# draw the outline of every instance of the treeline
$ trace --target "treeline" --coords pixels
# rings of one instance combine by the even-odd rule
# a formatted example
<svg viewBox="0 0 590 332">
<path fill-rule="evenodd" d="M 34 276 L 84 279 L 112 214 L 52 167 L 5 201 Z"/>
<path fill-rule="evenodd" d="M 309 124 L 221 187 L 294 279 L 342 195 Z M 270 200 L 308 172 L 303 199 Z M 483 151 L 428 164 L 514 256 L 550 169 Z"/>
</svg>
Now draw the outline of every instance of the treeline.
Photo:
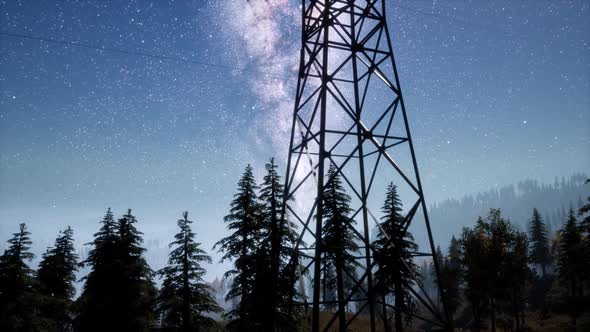
<svg viewBox="0 0 590 332">
<path fill-rule="evenodd" d="M 452 234 L 460 231 L 463 226 L 470 226 L 478 216 L 485 215 L 491 207 L 500 208 L 504 216 L 512 221 L 516 229 L 525 230 L 527 226 L 526 222 L 530 217 L 531 210 L 536 207 L 545 222 L 548 232 L 552 234 L 562 226 L 567 217 L 567 211 L 570 204 L 577 210 L 584 204 L 584 199 L 587 195 L 588 187 L 584 183 L 588 176 L 584 174 L 574 174 L 567 178 L 557 178 L 551 183 L 541 183 L 535 180 L 528 180 L 520 181 L 514 185 L 508 185 L 471 195 L 467 195 L 459 199 L 449 199 L 429 206 L 429 218 L 434 221 L 432 227 L 437 239 L 450 239 Z M 451 224 L 455 227 L 447 227 Z"/>
<path fill-rule="evenodd" d="M 266 174 L 260 187 L 256 184 L 252 168 L 248 165 L 238 183 L 238 189 L 230 206 L 230 213 L 224 218 L 231 233 L 213 246 L 223 253 L 222 261 L 228 259 L 233 260 L 233 267 L 224 276 L 230 283 L 226 299 L 235 303 L 234 307 L 224 315 L 229 320 L 228 329 L 241 331 L 286 331 L 297 330 L 306 323 L 303 317 L 303 306 L 297 305 L 309 300 L 311 292 L 305 294 L 305 288 L 295 280 L 308 277 L 304 266 L 311 262 L 312 257 L 301 251 L 307 245 L 302 242 L 296 245 L 299 235 L 296 225 L 283 216 L 282 205 L 285 192 L 272 158 L 266 166 Z M 354 309 L 362 312 L 368 310 L 366 295 L 357 284 L 363 266 L 361 246 L 353 229 L 355 222 L 352 217 L 351 198 L 346 192 L 339 170 L 331 164 L 326 175 L 327 181 L 324 188 L 323 223 L 320 246 L 324 249 L 320 273 L 320 290 L 323 310 L 338 313 L 339 324 L 345 325 L 346 314 L 353 308 L 344 305 L 344 295 L 351 294 L 358 300 Z M 389 325 L 393 315 L 398 326 L 409 323 L 417 307 L 407 286 L 415 285 L 418 267 L 412 260 L 412 254 L 417 248 L 410 233 L 406 231 L 405 219 L 396 186 L 391 183 L 388 187 L 382 210 L 382 217 L 379 226 L 386 232 L 378 235 L 372 244 L 375 249 L 374 258 L 379 269 L 375 274 L 375 294 L 390 305 L 379 308 Z M 396 307 L 401 309 L 392 314 L 393 299 Z M 366 290 L 366 283 L 361 285 Z"/>
<path fill-rule="evenodd" d="M 23 223 L 9 242 L 9 247 L 0 258 L 0 331 L 142 331 L 164 329 L 175 331 L 208 331 L 222 328 L 207 315 L 221 311 L 202 278 L 205 272 L 202 263 L 212 261 L 196 240 L 186 211 L 178 222 L 179 231 L 170 245 L 169 264 L 159 271 L 151 270 L 144 258 L 142 233 L 136 228 L 137 220 L 130 210 L 117 220 L 110 209 L 101 221 L 87 258 L 81 262 L 74 250 L 73 231 L 69 227 L 59 234 L 54 246 L 45 253 L 36 272 L 26 265 L 32 259 L 30 234 Z M 294 248 L 299 236 L 295 225 L 282 216 L 284 188 L 272 158 L 265 167 L 266 173 L 260 186 L 256 183 L 252 167 L 247 166 L 239 182 L 228 213 L 224 219 L 230 234 L 216 243 L 214 247 L 222 254 L 221 261 L 232 260 L 233 266 L 224 276 L 229 285 L 226 300 L 234 305 L 223 317 L 227 320 L 226 329 L 241 331 L 268 331 L 297 329 L 302 323 L 302 306 L 292 305 L 296 301 L 302 302 L 309 296 L 302 287 L 296 287 L 295 278 L 305 278 L 301 262 L 309 262 L 311 257 Z M 355 223 L 351 216 L 350 197 L 344 189 L 338 169 L 333 166 L 328 169 L 324 198 L 324 215 L 321 244 L 325 255 L 321 269 L 322 310 L 339 312 L 341 319 L 351 308 L 340 305 L 343 295 L 354 291 L 361 263 L 356 256 L 361 255 L 359 245 L 351 226 Z M 390 184 L 384 202 L 380 226 L 386 233 L 378 235 L 373 243 L 378 270 L 375 276 L 376 296 L 391 304 L 382 310 L 385 317 L 395 316 L 396 325 L 409 324 L 416 305 L 406 285 L 414 285 L 418 267 L 413 261 L 411 252 L 417 249 L 411 234 L 406 231 L 402 207 L 395 185 Z M 89 268 L 90 272 L 80 280 L 84 283 L 80 296 L 74 300 L 75 271 L 81 266 Z M 402 309 L 390 316 L 393 298 L 395 306 Z M 360 301 L 357 310 L 366 310 L 367 301 Z M 156 277 L 163 281 L 160 290 L 155 285 Z M 364 296 L 357 288 L 355 296 Z"/>
<path fill-rule="evenodd" d="M 577 211 L 571 206 L 561 228 L 551 237 L 544 219 L 535 207 L 529 220 L 527 232 L 520 232 L 501 213 L 500 209 L 492 209 L 485 218 L 479 217 L 474 227 L 465 227 L 458 238 L 452 237 L 446 255 L 437 249 L 440 265 L 441 287 L 449 308 L 455 319 L 455 326 L 475 330 L 482 329 L 520 331 L 527 330 L 526 318 L 536 321 L 542 321 L 554 315 L 570 315 L 570 327 L 575 327 L 581 314 L 590 311 L 590 196 L 587 201 Z M 424 262 L 420 268 L 423 284 L 438 293 L 433 265 Z"/>
<path fill-rule="evenodd" d="M 182 327 L 184 331 L 193 331 L 196 326 L 212 327 L 217 323 L 203 314 L 221 311 L 202 279 L 205 272 L 200 263 L 212 261 L 196 240 L 186 211 L 178 222 L 179 231 L 170 245 L 171 249 L 167 266 L 158 271 L 151 270 L 144 258 L 141 233 L 136 228 L 137 221 L 130 210 L 116 221 L 110 208 L 101 222 L 101 227 L 90 244 L 92 248 L 86 260 L 80 261 L 74 249 L 73 230 L 69 227 L 58 235 L 53 246 L 44 253 L 36 271 L 29 268 L 26 262 L 32 260 L 34 256 L 29 250 L 32 243 L 26 224 L 22 223 L 9 241 L 9 247 L 0 258 L 0 331 L 146 331 L 157 325 L 173 327 Z M 81 294 L 75 301 L 75 272 L 86 265 L 91 271 L 81 280 L 85 283 Z M 155 277 L 162 279 L 162 287 L 157 290 L 154 281 Z"/>
<path fill-rule="evenodd" d="M 8 242 L 8 248 L 0 258 L 0 331 L 147 331 L 151 330 L 190 331 L 214 331 L 221 328 L 219 323 L 209 318 L 210 314 L 222 312 L 209 287 L 203 280 L 205 270 L 201 264 L 213 262 L 197 241 L 187 211 L 177 223 L 179 230 L 171 243 L 168 264 L 159 271 L 153 271 L 145 261 L 142 234 L 136 227 L 138 222 L 130 209 L 117 220 L 110 208 L 100 223 L 100 228 L 89 245 L 91 249 L 86 259 L 81 261 L 74 249 L 73 231 L 70 227 L 59 233 L 54 245 L 45 252 L 36 271 L 27 266 L 34 256 L 30 251 L 32 241 L 25 223 L 20 224 L 19 229 Z M 266 166 L 266 174 L 260 187 L 256 183 L 251 166 L 247 166 L 231 203 L 229 213 L 224 219 L 231 234 L 214 245 L 223 255 L 221 261 L 232 260 L 234 267 L 225 274 L 225 280 L 231 284 L 225 300 L 236 305 L 224 315 L 229 321 L 228 329 L 244 331 L 262 330 L 267 331 L 282 325 L 295 326 L 298 309 L 288 308 L 291 299 L 300 296 L 291 277 L 299 261 L 290 249 L 297 236 L 294 225 L 287 227 L 280 221 L 284 190 L 273 159 Z M 80 296 L 75 300 L 76 271 L 81 267 L 88 267 L 90 272 L 79 281 L 84 283 Z M 161 280 L 161 287 L 157 289 L 155 279 Z"/>
<path fill-rule="evenodd" d="M 0 331 L 214 331 L 224 329 L 238 331 L 260 331 L 295 330 L 304 323 L 303 306 L 295 305 L 310 298 L 305 289 L 295 282 L 296 278 L 307 278 L 304 267 L 313 258 L 301 250 L 307 245 L 301 242 L 296 246 L 299 236 L 297 228 L 283 213 L 284 187 L 272 158 L 265 166 L 265 174 L 259 186 L 249 164 L 239 181 L 227 215 L 224 219 L 230 234 L 217 242 L 213 248 L 222 254 L 221 261 L 232 260 L 232 268 L 223 276 L 228 285 L 226 300 L 234 306 L 223 314 L 228 323 L 224 327 L 209 317 L 222 311 L 203 278 L 205 271 L 203 264 L 213 262 L 197 240 L 187 211 L 177 222 L 178 231 L 171 243 L 167 266 L 158 271 L 151 270 L 145 259 L 142 234 L 137 228 L 137 220 L 130 209 L 117 220 L 110 208 L 101 221 L 87 258 L 81 261 L 74 249 L 73 230 L 69 227 L 60 232 L 53 246 L 44 253 L 36 271 L 27 265 L 33 258 L 30 235 L 24 223 L 9 241 L 9 247 L 0 258 Z M 437 249 L 442 295 L 435 291 L 440 303 L 444 300 L 455 318 L 455 325 L 477 329 L 490 325 L 520 331 L 527 326 L 525 311 L 537 311 L 540 318 L 565 312 L 572 317 L 572 325 L 586 307 L 590 277 L 589 202 L 576 212 L 571 207 L 567 219 L 555 238 L 551 238 L 541 214 L 534 210 L 528 233 L 518 231 L 496 208 L 452 240 L 447 254 Z M 402 331 L 423 308 L 413 296 L 411 288 L 431 284 L 435 278 L 434 265 L 421 265 L 415 258 L 418 247 L 408 230 L 396 185 L 390 183 L 386 191 L 377 234 L 371 243 L 376 267 L 373 287 L 384 329 Z M 324 192 L 322 240 L 323 257 L 320 271 L 322 310 L 336 312 L 342 325 L 351 307 L 342 305 L 345 293 L 357 299 L 354 310 L 365 314 L 369 306 L 366 297 L 357 281 L 363 269 L 365 249 L 354 233 L 354 215 L 338 169 L 332 165 L 328 170 Z M 84 283 L 79 297 L 75 299 L 75 271 L 86 266 L 90 272 L 79 281 Z M 161 288 L 155 285 L 161 279 Z"/>
</svg>

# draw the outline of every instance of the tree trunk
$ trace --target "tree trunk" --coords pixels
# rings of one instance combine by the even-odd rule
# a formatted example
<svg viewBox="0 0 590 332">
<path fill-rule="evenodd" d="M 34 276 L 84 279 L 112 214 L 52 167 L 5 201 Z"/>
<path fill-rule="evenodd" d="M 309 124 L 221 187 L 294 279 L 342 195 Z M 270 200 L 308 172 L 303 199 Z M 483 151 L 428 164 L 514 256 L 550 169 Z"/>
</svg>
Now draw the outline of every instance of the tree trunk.
<svg viewBox="0 0 590 332">
<path fill-rule="evenodd" d="M 576 294 L 576 281 L 574 276 L 572 276 L 571 283 L 571 294 L 572 298 L 574 298 Z M 573 326 L 576 327 L 577 323 L 577 316 L 575 312 L 571 312 L 572 322 Z M 576 309 L 572 307 L 571 310 L 576 310 Z"/>
<path fill-rule="evenodd" d="M 274 198 L 276 194 L 273 185 L 271 185 L 271 259 L 271 292 L 270 290 L 271 299 L 269 299 L 270 304 L 268 307 L 269 309 L 267 314 L 271 316 L 265 321 L 267 331 L 274 330 L 276 322 L 276 314 L 278 302 L 278 284 L 280 253 L 280 227 L 278 218 L 276 217 L 277 209 Z M 274 179 L 270 182 L 273 183 Z"/>
<path fill-rule="evenodd" d="M 492 298 L 490 299 L 491 307 L 491 330 L 492 332 L 496 332 L 496 317 L 495 306 L 495 302 L 494 298 Z"/>
<path fill-rule="evenodd" d="M 337 254 L 336 257 L 336 267 L 337 289 L 338 306 L 339 326 L 339 332 L 346 332 L 346 314 L 344 304 L 344 287 L 342 265 L 343 267 L 341 255 Z"/>
<path fill-rule="evenodd" d="M 402 312 L 401 311 L 404 305 L 403 293 L 401 275 L 398 270 L 398 272 L 395 277 L 396 278 L 395 283 L 395 320 L 396 332 L 402 332 L 403 330 Z"/>
<path fill-rule="evenodd" d="M 388 317 L 387 312 L 386 298 L 385 291 L 382 295 L 382 302 L 383 318 L 384 328 L 384 332 L 390 332 L 389 327 Z"/>
<path fill-rule="evenodd" d="M 246 279 L 242 278 L 241 288 L 240 307 L 240 321 L 239 325 L 241 326 L 241 330 L 243 331 L 247 330 L 246 319 L 247 312 L 246 309 L 246 298 L 247 294 Z M 247 237 L 245 229 L 242 229 L 242 241 L 241 255 L 242 263 L 244 265 L 247 253 L 247 249 L 246 245 Z M 245 273 L 242 265 L 242 271 L 239 273 Z"/>
<path fill-rule="evenodd" d="M 189 273 L 188 250 L 187 252 L 188 242 L 188 238 L 185 233 L 184 253 L 183 262 L 183 311 L 183 331 L 187 332 L 191 331 L 191 321 L 192 323 L 191 315 L 190 292 Z"/>
<path fill-rule="evenodd" d="M 521 313 L 520 311 L 521 317 L 521 325 L 524 331 L 526 325 L 525 314 L 525 309 L 523 305 L 521 308 Z"/>
<path fill-rule="evenodd" d="M 479 302 L 477 302 L 474 300 L 473 299 L 471 303 L 472 313 L 475 325 L 475 331 L 479 331 L 479 328 L 481 324 L 478 306 L 479 306 Z"/>
<path fill-rule="evenodd" d="M 323 269 L 323 279 L 321 280 L 323 285 L 322 288 L 322 297 L 324 301 L 326 301 L 327 291 L 327 277 L 328 277 L 326 264 L 324 264 Z M 330 305 L 324 304 L 324 309 L 325 311 L 326 307 L 330 307 L 328 306 Z"/>
<path fill-rule="evenodd" d="M 515 286 L 513 289 L 513 318 L 515 321 L 515 328 L 516 332 L 521 330 L 520 321 L 520 302 L 519 300 L 520 298 L 518 294 L 518 291 Z"/>
</svg>

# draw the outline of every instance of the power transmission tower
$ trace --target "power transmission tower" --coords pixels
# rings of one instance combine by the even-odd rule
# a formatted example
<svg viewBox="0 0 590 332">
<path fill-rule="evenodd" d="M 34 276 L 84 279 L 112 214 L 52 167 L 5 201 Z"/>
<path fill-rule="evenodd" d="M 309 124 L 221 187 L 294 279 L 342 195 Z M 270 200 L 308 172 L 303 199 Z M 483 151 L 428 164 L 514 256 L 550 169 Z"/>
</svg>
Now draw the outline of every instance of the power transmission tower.
<svg viewBox="0 0 590 332">
<path fill-rule="evenodd" d="M 367 320 L 371 331 L 375 331 L 378 318 L 388 310 L 397 310 L 390 302 L 376 298 L 373 274 L 377 268 L 373 256 L 371 233 L 378 218 L 373 211 L 378 211 L 384 198 L 385 184 L 394 180 L 411 205 L 405 213 L 405 230 L 417 223 L 422 224 L 427 252 L 417 252 L 413 255 L 431 257 L 437 277 L 439 268 L 409 127 L 386 21 L 385 0 L 302 0 L 302 43 L 299 72 L 285 181 L 286 197 L 283 206 L 284 216 L 301 227 L 300 239 L 294 245 L 302 266 L 293 279 L 299 279 L 302 294 L 293 300 L 293 305 L 311 307 L 311 331 L 328 330 L 337 320 L 340 331 L 344 331 L 351 322 L 362 314 Z M 360 271 L 356 276 L 348 270 L 347 276 L 353 280 L 353 287 L 334 299 L 327 299 L 322 292 L 323 261 L 330 259 L 322 248 L 322 225 L 324 214 L 324 189 L 331 180 L 326 173 L 330 165 L 335 166 L 352 198 L 353 213 L 350 224 L 360 248 L 358 259 Z M 446 329 L 451 329 L 451 318 L 442 299 L 443 306 L 437 306 L 417 282 L 406 285 L 426 314 L 414 316 Z M 329 304 L 346 307 L 348 312 L 326 313 L 320 320 L 320 312 Z M 311 289 L 312 294 L 306 294 L 306 289 Z M 309 287 L 304 285 L 311 279 Z"/>
</svg>

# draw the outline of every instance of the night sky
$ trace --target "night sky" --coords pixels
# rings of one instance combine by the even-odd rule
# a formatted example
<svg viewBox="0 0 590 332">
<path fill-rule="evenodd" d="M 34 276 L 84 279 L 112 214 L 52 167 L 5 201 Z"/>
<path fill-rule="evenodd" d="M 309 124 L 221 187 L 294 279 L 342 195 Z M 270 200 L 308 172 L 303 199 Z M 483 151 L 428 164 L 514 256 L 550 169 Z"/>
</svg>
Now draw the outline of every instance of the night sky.
<svg viewBox="0 0 590 332">
<path fill-rule="evenodd" d="M 181 212 L 188 209 L 196 231 L 206 251 L 226 233 L 223 219 L 243 168 L 250 162 L 261 180 L 266 160 L 274 155 L 284 167 L 294 98 L 300 42 L 300 1 L 289 0 L 107 1 L 0 1 L 0 250 L 21 221 L 29 224 L 37 255 L 54 240 L 58 230 L 70 225 L 76 230 L 78 247 L 90 240 L 108 206 L 118 215 L 132 207 L 150 250 L 147 255 L 154 268 L 161 266 Z M 590 1 L 525 0 L 521 1 L 388 1 L 388 22 L 428 204 L 531 178 L 545 182 L 577 172 L 590 172 Z M 221 275 L 224 266 L 210 266 L 209 279 Z"/>
</svg>

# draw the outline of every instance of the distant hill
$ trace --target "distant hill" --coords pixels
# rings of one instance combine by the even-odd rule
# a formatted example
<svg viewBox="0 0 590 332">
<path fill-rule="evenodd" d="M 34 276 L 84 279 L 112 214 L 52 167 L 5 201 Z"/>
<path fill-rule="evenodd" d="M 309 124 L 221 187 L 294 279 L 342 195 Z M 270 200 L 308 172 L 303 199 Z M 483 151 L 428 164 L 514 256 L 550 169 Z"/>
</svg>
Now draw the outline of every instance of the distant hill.
<svg viewBox="0 0 590 332">
<path fill-rule="evenodd" d="M 435 240 L 444 250 L 448 245 L 448 241 L 453 234 L 458 236 L 464 226 L 472 226 L 478 217 L 486 215 L 490 208 L 500 208 L 503 215 L 509 219 L 521 231 L 527 231 L 533 208 L 537 208 L 552 232 L 556 231 L 564 223 L 570 206 L 577 210 L 590 194 L 590 184 L 584 184 L 588 176 L 584 174 L 575 174 L 567 178 L 556 178 L 552 184 L 544 184 L 534 180 L 524 180 L 516 184 L 493 189 L 473 195 L 467 195 L 459 199 L 449 199 L 429 207 L 429 215 Z"/>
</svg>

